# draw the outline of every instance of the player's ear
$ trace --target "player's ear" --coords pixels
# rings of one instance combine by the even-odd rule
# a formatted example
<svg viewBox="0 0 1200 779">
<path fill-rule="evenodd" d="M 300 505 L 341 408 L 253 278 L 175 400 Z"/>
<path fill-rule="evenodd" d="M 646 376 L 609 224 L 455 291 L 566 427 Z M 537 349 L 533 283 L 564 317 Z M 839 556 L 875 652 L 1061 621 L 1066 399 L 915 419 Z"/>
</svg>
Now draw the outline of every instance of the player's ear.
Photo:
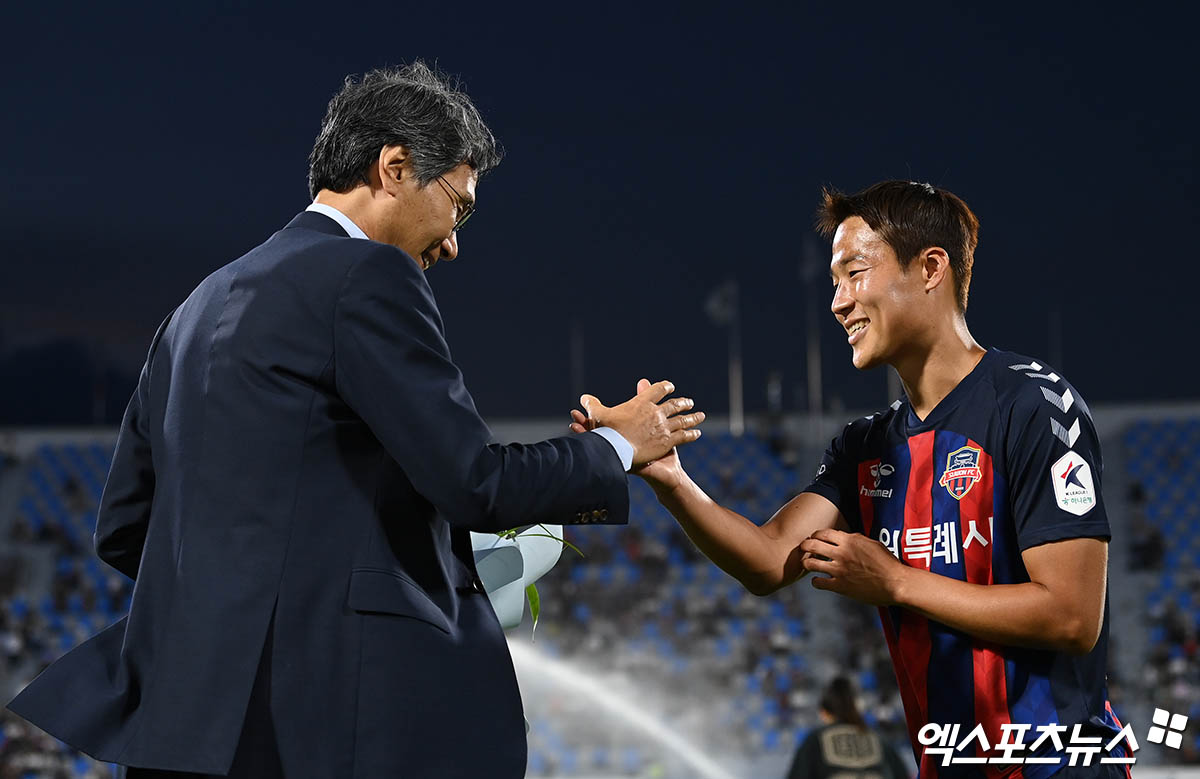
<svg viewBox="0 0 1200 779">
<path fill-rule="evenodd" d="M 940 247 L 935 246 L 923 250 L 918 256 L 917 261 L 920 263 L 927 293 L 936 289 L 945 283 L 950 283 L 951 270 L 949 257 L 946 251 Z"/>
</svg>

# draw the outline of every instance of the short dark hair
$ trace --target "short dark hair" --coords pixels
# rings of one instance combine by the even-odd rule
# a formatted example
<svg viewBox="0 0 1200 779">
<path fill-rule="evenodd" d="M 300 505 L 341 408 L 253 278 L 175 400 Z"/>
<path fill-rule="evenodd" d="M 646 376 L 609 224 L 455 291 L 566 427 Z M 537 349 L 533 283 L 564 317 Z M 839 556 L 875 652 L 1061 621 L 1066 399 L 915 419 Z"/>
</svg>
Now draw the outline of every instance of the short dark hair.
<svg viewBox="0 0 1200 779">
<path fill-rule="evenodd" d="M 341 90 L 331 100 L 309 159 L 309 189 L 313 198 L 322 188 L 343 193 L 368 180 L 368 171 L 385 145 L 405 145 L 410 152 L 416 180 L 423 186 L 465 162 L 481 176 L 501 162 L 502 150 L 469 97 L 447 76 L 418 60 L 407 66 L 372 70 L 356 81 L 353 76 L 347 77 Z"/>
<path fill-rule="evenodd" d="M 827 187 L 823 190 L 822 201 L 817 213 L 817 230 L 827 238 L 831 238 L 840 224 L 850 217 L 859 216 L 895 251 L 902 268 L 907 268 L 922 250 L 936 246 L 948 252 L 959 310 L 966 312 L 973 262 L 973 254 L 978 242 L 979 220 L 962 199 L 950 192 L 925 183 L 895 180 L 875 184 L 851 196 Z"/>
</svg>

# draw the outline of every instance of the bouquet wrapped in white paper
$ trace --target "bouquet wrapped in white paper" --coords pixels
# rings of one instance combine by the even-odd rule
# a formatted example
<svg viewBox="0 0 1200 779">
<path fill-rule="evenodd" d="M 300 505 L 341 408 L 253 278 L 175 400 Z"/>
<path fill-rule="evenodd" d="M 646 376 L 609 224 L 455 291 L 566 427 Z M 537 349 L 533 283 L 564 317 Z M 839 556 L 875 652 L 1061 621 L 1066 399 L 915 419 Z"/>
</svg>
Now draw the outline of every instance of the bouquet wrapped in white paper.
<svg viewBox="0 0 1200 779">
<path fill-rule="evenodd" d="M 506 630 L 517 627 L 522 622 L 525 601 L 528 597 L 535 628 L 538 616 L 539 603 L 535 582 L 547 573 L 558 561 L 564 546 L 562 526 L 553 525 L 535 525 L 515 534 L 502 534 L 472 533 L 472 547 L 478 573 L 501 625 Z"/>
</svg>

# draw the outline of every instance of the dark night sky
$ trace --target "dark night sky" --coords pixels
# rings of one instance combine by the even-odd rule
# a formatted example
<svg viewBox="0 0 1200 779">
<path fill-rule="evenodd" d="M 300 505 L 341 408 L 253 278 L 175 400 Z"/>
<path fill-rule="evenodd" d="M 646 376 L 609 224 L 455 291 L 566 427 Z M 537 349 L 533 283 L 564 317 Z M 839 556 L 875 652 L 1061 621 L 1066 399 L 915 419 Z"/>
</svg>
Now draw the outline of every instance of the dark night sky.
<svg viewBox="0 0 1200 779">
<path fill-rule="evenodd" d="M 1060 367 L 1090 402 L 1200 397 L 1190 314 L 1200 274 L 1194 256 L 1197 198 L 1195 67 L 1191 21 L 1164 7 L 1098 12 L 995 4 L 991 11 L 850 4 L 839 10 L 762 5 L 639 7 L 563 4 L 538 12 L 444 4 L 426 14 L 402 4 L 301 3 L 268 7 L 71 5 L 6 10 L 4 98 L 0 309 L 7 384 L 50 393 L 65 367 L 29 368 L 36 344 L 76 338 L 134 375 L 157 324 L 206 274 L 259 243 L 306 205 L 306 159 L 327 101 L 346 74 L 423 57 L 460 76 L 507 151 L 506 161 L 479 187 L 479 211 L 461 237 L 460 259 L 431 273 L 455 356 L 485 416 L 564 414 L 573 401 L 568 337 L 574 320 L 585 334 L 586 388 L 615 403 L 640 375 L 671 379 L 712 413 L 726 410 L 724 335 L 702 311 L 706 293 L 731 276 L 743 290 L 747 406 L 761 409 L 767 371 L 782 371 L 788 409 L 803 408 L 806 295 L 797 273 L 822 183 L 853 191 L 883 178 L 924 179 L 962 195 L 983 223 L 968 318 L 977 340 L 1049 359 L 1057 353 L 1047 326 L 1054 315 L 1062 322 Z M 831 314 L 824 269 L 812 298 L 819 305 L 826 393 L 857 409 L 885 403 L 884 373 L 857 374 Z M 8 410 L 5 422 L 45 422 L 36 410 Z M 121 406 L 133 386 L 117 379 L 110 391 Z"/>
</svg>

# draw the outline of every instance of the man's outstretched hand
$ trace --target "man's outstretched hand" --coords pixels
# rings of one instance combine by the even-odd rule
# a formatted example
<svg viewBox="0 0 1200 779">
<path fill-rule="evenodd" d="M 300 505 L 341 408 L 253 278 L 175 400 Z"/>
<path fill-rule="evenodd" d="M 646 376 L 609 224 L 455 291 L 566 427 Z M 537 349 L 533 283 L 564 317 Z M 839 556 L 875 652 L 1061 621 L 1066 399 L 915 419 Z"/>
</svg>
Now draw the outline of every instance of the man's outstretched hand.
<svg viewBox="0 0 1200 779">
<path fill-rule="evenodd" d="M 667 398 L 676 390 L 669 380 L 651 384 L 643 378 L 638 384 L 638 392 L 633 398 L 617 406 L 607 407 L 594 396 L 586 394 L 579 399 L 585 411 L 572 410 L 572 431 L 583 432 L 602 426 L 611 428 L 622 435 L 634 448 L 633 464 L 636 472 L 639 467 L 668 455 L 677 445 L 694 441 L 700 437 L 701 431 L 696 428 L 705 418 L 704 412 L 690 412 L 695 403 L 689 398 Z"/>
</svg>

